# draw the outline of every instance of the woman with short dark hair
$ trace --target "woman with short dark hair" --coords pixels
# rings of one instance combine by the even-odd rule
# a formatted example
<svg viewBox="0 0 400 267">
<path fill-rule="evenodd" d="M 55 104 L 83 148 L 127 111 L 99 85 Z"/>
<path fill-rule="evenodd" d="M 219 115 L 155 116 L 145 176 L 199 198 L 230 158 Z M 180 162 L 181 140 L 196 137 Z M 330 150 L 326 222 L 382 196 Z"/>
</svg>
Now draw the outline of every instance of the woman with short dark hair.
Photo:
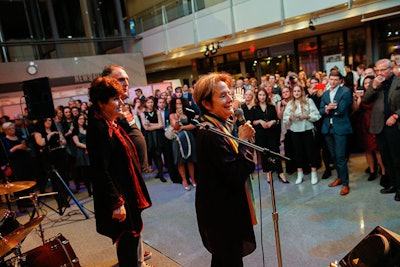
<svg viewBox="0 0 400 267">
<path fill-rule="evenodd" d="M 137 251 L 141 232 L 143 228 L 143 222 L 141 216 L 141 212 L 152 205 L 146 186 L 142 177 L 138 156 L 134 145 L 127 133 L 117 124 L 117 118 L 120 114 L 120 107 L 124 104 L 120 98 L 124 93 L 121 85 L 116 79 L 105 77 L 99 77 L 93 81 L 89 90 L 89 96 L 92 103 L 89 113 L 87 135 L 87 147 L 93 172 L 93 197 L 97 232 L 111 238 L 116 245 L 119 266 L 124 267 L 137 266 L 138 260 Z"/>
</svg>

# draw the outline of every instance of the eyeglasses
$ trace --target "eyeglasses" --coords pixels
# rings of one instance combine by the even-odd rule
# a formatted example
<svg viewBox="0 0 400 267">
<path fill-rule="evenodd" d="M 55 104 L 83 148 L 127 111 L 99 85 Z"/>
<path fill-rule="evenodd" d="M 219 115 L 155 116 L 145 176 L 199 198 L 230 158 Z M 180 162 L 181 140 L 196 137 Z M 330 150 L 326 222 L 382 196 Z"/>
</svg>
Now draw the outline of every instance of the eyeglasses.
<svg viewBox="0 0 400 267">
<path fill-rule="evenodd" d="M 389 68 L 388 66 L 387 68 L 381 69 L 375 69 L 376 74 L 378 72 L 383 72 L 388 70 Z"/>
</svg>

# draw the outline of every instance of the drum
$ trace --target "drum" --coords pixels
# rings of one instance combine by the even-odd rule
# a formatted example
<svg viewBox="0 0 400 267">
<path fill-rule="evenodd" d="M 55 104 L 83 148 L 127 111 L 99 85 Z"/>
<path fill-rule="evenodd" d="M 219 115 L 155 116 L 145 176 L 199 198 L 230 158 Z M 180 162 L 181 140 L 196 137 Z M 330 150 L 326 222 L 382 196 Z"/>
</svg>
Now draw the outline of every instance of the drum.
<svg viewBox="0 0 400 267">
<path fill-rule="evenodd" d="M 20 224 L 16 219 L 16 213 L 6 209 L 0 209 L 0 220 L 1 218 L 0 225 L 0 232 L 1 238 L 3 238 L 15 230 L 20 226 Z"/>
<path fill-rule="evenodd" d="M 80 267 L 79 259 L 76 256 L 72 248 L 70 242 L 61 234 L 59 234 L 49 240 L 43 245 L 39 247 L 33 249 L 23 254 L 21 258 L 22 258 L 21 266 L 38 267 L 53 267 L 57 266 L 74 267 Z"/>
</svg>

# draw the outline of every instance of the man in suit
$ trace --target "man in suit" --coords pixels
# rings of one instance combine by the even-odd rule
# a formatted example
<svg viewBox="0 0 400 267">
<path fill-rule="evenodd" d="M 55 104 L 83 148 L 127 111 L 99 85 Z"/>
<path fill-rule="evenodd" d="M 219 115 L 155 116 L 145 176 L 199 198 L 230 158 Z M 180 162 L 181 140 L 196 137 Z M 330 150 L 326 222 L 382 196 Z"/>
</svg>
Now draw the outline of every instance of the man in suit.
<svg viewBox="0 0 400 267">
<path fill-rule="evenodd" d="M 400 124 L 399 120 L 400 112 L 400 77 L 394 75 L 393 70 L 393 63 L 388 59 L 381 59 L 376 62 L 375 67 L 376 76 L 365 93 L 362 99 L 365 103 L 373 103 L 370 126 L 370 132 L 376 135 L 376 141 L 378 148 L 381 153 L 384 166 L 385 166 L 387 178 L 387 184 L 382 184 L 383 180 L 381 178 L 381 185 L 386 187 L 380 191 L 382 194 L 395 193 L 395 200 L 400 202 Z"/>
<path fill-rule="evenodd" d="M 144 95 L 142 89 L 138 88 L 136 90 L 135 88 L 135 93 L 137 98 L 139 98 L 141 100 L 145 100 L 146 97 Z"/>
<path fill-rule="evenodd" d="M 147 154 L 147 147 L 146 142 L 142 133 L 136 124 L 134 117 L 130 111 L 124 111 L 124 114 L 119 119 L 122 128 L 126 131 L 133 142 L 137 151 L 140 163 L 142 170 L 147 167 L 147 163 L 148 159 Z M 129 77 L 125 70 L 122 66 L 113 65 L 109 65 L 104 67 L 102 73 L 102 77 L 108 76 L 117 80 L 122 86 L 127 97 L 128 96 L 129 82 Z M 149 259 L 153 254 L 149 251 L 144 251 L 142 242 L 143 238 L 140 236 L 138 248 L 138 266 L 142 267 L 151 266 L 143 261 Z M 142 89 L 135 89 L 138 90 Z"/>
<path fill-rule="evenodd" d="M 349 112 L 352 102 L 352 94 L 349 88 L 342 86 L 343 78 L 338 70 L 331 70 L 329 77 L 329 90 L 325 91 L 321 98 L 320 107 L 320 113 L 323 119 L 321 132 L 325 137 L 328 148 L 334 162 L 338 177 L 336 180 L 329 184 L 329 187 L 333 187 L 342 185 L 340 195 L 346 195 L 350 192 L 349 183 L 349 176 L 346 155 L 346 150 L 347 136 L 352 133 L 352 129 L 349 116 Z"/>
<path fill-rule="evenodd" d="M 132 113 L 128 110 L 124 111 L 125 118 L 121 117 L 121 125 L 128 134 L 135 145 L 139 158 L 141 166 L 143 173 L 148 167 L 148 162 L 147 147 L 145 139 L 141 131 L 138 127 L 136 123 L 135 119 Z M 119 81 L 123 88 L 126 95 L 128 97 L 129 81 L 129 77 L 128 75 L 122 66 L 110 65 L 104 67 L 102 74 L 103 77 L 108 76 L 115 79 Z M 125 103 L 134 104 L 128 98 L 123 99 Z M 141 89 L 137 89 L 134 91 L 138 90 L 143 91 Z"/>
</svg>

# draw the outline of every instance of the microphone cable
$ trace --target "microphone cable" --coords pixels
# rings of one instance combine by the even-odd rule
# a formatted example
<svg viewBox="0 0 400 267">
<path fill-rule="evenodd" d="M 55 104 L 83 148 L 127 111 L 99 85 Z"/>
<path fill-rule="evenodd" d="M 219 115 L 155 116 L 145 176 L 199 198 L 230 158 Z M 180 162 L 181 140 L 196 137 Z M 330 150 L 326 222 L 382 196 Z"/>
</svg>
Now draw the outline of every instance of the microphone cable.
<svg viewBox="0 0 400 267">
<path fill-rule="evenodd" d="M 256 152 L 257 172 L 258 189 L 259 201 L 259 208 L 260 228 L 260 240 L 261 244 L 262 262 L 262 266 L 265 267 L 265 256 L 264 249 L 263 234 L 263 230 L 262 203 L 261 185 L 260 172 L 258 160 L 259 158 L 259 154 L 260 153 Z M 251 174 L 251 177 L 254 181 L 254 177 L 253 174 Z M 261 163 L 261 167 L 262 169 L 262 165 Z"/>
</svg>

